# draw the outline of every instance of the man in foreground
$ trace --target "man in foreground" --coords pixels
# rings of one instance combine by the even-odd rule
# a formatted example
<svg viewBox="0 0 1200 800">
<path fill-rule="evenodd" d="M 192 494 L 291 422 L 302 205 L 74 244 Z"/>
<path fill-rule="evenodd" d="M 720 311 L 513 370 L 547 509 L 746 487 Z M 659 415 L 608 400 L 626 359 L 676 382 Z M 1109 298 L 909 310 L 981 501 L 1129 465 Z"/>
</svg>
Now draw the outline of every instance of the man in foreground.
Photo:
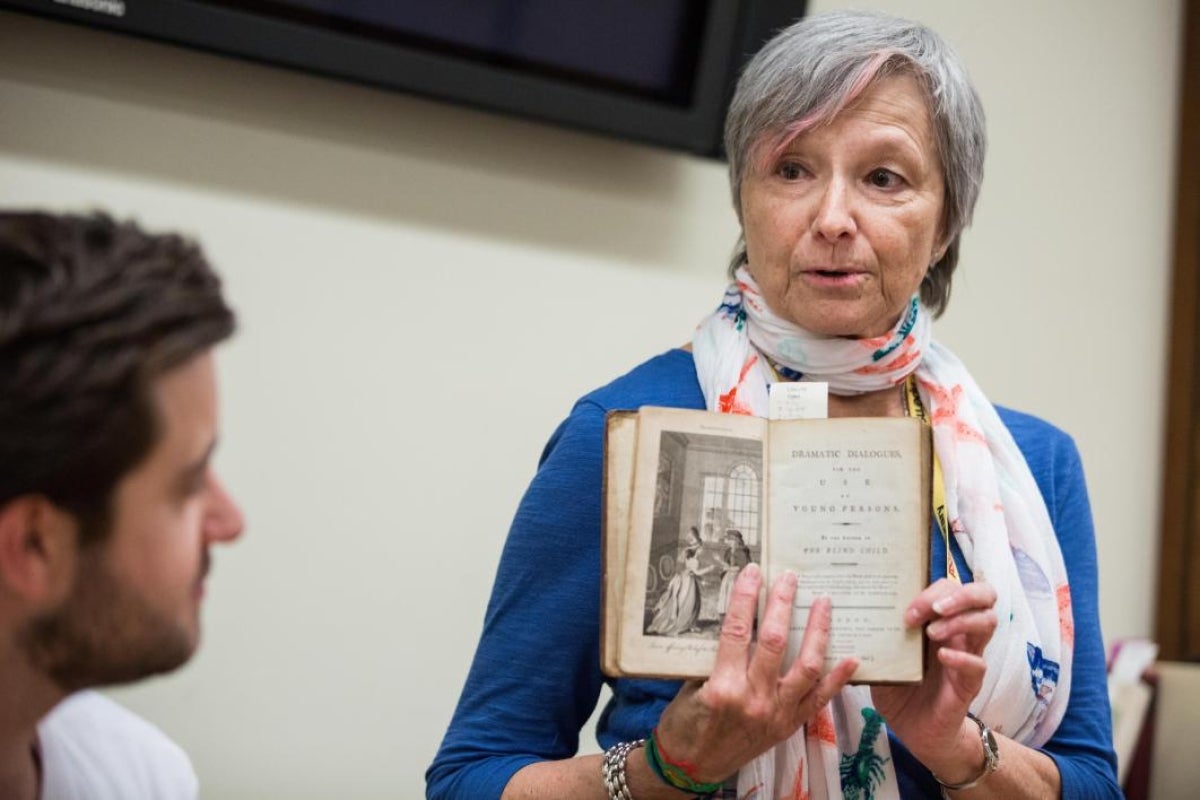
<svg viewBox="0 0 1200 800">
<path fill-rule="evenodd" d="M 232 541 L 242 533 L 242 516 L 210 466 L 219 424 L 212 347 L 232 334 L 235 319 L 222 298 L 220 283 L 197 246 L 175 235 L 153 235 L 107 218 L 0 212 L 0 796 L 9 800 L 194 798 L 197 780 L 186 755 L 156 728 L 96 693 L 77 690 L 131 681 L 172 670 L 186 662 L 199 641 L 199 613 L 211 544 Z"/>
</svg>

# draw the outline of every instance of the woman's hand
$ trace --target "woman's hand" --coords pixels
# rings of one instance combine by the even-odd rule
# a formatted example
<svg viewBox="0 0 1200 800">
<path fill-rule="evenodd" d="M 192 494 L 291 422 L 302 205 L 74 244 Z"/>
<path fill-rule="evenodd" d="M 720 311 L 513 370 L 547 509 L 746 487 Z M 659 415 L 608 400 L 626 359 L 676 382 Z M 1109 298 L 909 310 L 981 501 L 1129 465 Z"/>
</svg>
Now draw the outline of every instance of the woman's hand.
<svg viewBox="0 0 1200 800">
<path fill-rule="evenodd" d="M 995 612 L 996 592 L 988 583 L 979 581 L 963 585 L 944 577 L 922 591 L 906 610 L 905 621 L 911 628 L 925 624 L 931 653 L 930 665 L 922 683 L 908 686 L 876 686 L 872 688 L 873 703 L 892 730 L 915 756 L 943 780 L 965 779 L 977 772 L 981 759 L 977 731 L 972 722 L 970 732 L 963 725 L 970 704 L 981 688 L 986 670 L 982 653 L 998 625 Z"/>
<path fill-rule="evenodd" d="M 827 674 L 822 675 L 830 628 L 830 603 L 826 597 L 814 601 L 799 654 L 787 670 L 783 671 L 796 583 L 795 574 L 783 574 L 772 585 L 755 647 L 750 646 L 762 574 L 753 563 L 742 569 L 735 583 L 721 633 L 716 662 L 710 678 L 702 683 L 688 682 L 664 711 L 658 726 L 659 742 L 674 763 L 686 762 L 692 778 L 700 782 L 718 782 L 727 778 L 756 756 L 793 734 L 842 688 L 858 665 L 857 659 L 844 659 Z"/>
</svg>

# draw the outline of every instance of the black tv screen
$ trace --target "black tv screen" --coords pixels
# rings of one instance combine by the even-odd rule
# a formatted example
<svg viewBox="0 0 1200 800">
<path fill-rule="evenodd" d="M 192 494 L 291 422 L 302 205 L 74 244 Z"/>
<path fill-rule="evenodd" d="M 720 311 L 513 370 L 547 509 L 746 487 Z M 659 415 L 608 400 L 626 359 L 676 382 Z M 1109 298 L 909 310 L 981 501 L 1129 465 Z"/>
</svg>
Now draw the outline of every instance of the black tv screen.
<svg viewBox="0 0 1200 800">
<path fill-rule="evenodd" d="M 0 0 L 0 6 L 407 92 L 717 157 L 725 107 L 740 67 L 772 33 L 802 15 L 806 3 L 769 0 L 239 0 Z"/>
</svg>

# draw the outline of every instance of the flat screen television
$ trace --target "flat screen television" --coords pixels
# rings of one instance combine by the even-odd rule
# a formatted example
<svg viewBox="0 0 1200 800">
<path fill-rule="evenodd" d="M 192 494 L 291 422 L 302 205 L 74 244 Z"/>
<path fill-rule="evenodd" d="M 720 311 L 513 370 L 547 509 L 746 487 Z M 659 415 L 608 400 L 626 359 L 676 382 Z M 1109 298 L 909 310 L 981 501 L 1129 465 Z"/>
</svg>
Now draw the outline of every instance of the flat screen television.
<svg viewBox="0 0 1200 800">
<path fill-rule="evenodd" d="M 440 99 L 720 158 L 724 110 L 740 68 L 772 33 L 804 14 L 804 0 L 0 0 L 2 7 Z"/>
</svg>

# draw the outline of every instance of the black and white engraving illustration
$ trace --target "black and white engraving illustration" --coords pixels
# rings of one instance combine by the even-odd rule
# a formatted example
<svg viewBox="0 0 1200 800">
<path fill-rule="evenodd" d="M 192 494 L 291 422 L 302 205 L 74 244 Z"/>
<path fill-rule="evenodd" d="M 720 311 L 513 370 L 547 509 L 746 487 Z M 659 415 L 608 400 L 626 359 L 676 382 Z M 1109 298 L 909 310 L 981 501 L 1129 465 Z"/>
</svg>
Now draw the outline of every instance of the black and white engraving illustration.
<svg viewBox="0 0 1200 800">
<path fill-rule="evenodd" d="M 668 431 L 661 433 L 658 475 L 644 609 L 644 634 L 717 640 L 733 584 L 739 571 L 752 561 L 758 562 L 761 551 L 762 471 L 762 445 L 760 441 L 731 437 Z"/>
</svg>

